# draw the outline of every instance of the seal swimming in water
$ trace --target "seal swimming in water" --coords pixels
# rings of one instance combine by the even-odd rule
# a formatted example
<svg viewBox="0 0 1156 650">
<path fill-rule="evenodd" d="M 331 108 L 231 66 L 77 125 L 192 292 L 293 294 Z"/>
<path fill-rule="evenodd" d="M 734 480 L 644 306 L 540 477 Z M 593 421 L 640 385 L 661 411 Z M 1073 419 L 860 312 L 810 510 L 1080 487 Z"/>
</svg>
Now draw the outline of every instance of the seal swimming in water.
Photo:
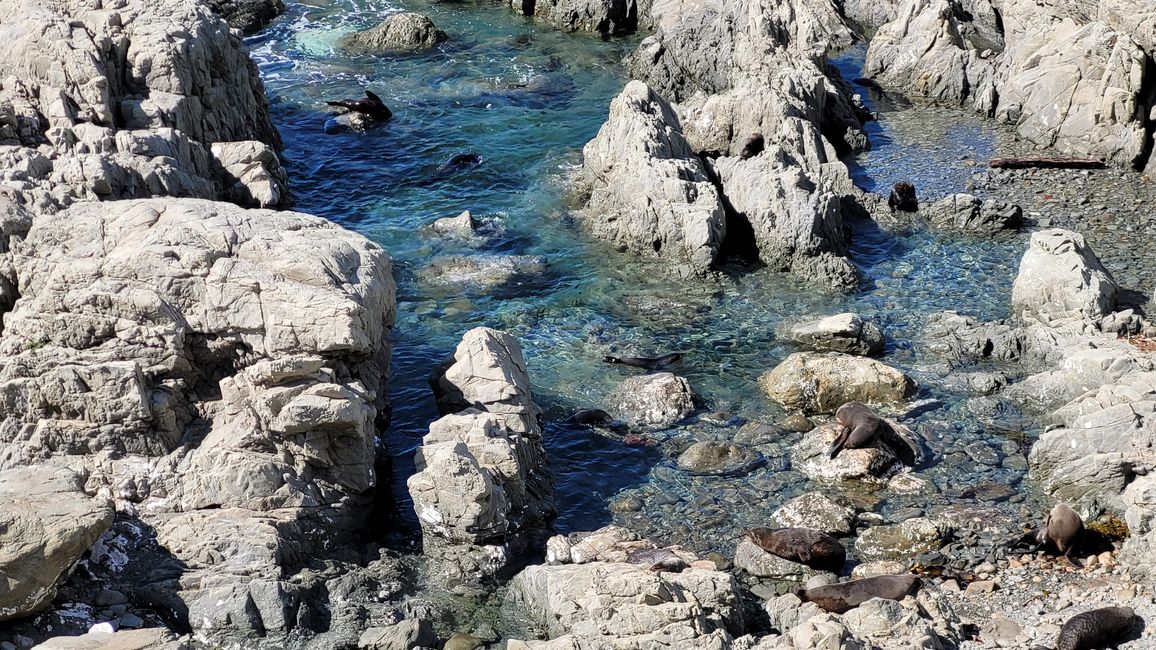
<svg viewBox="0 0 1156 650">
<path fill-rule="evenodd" d="M 745 160 L 756 156 L 764 150 L 765 144 L 764 137 L 761 133 L 755 132 L 751 136 L 746 143 L 740 153 L 740 159 Z"/>
<path fill-rule="evenodd" d="M 815 569 L 837 573 L 841 572 L 846 560 L 846 550 L 838 540 L 817 530 L 802 528 L 784 528 L 778 529 L 756 528 L 746 533 L 745 537 L 767 552 L 787 560 L 799 563 Z"/>
<path fill-rule="evenodd" d="M 619 431 L 627 428 L 624 422 L 615 419 L 605 411 L 601 409 L 592 408 L 578 410 L 565 421 L 576 424 L 599 427 L 609 429 L 615 431 Z"/>
<path fill-rule="evenodd" d="M 898 434 L 887 421 L 878 417 L 867 405 L 853 401 L 842 404 L 836 411 L 835 420 L 843 429 L 828 449 L 829 458 L 834 459 L 844 449 L 859 449 L 884 444 L 898 456 L 903 463 L 914 467 L 919 461 L 920 452 L 916 445 L 904 436 Z"/>
<path fill-rule="evenodd" d="M 915 188 L 911 183 L 903 181 L 895 184 L 890 192 L 888 200 L 888 205 L 892 213 L 897 211 L 914 212 L 918 211 L 918 202 Z"/>
<path fill-rule="evenodd" d="M 1026 532 L 1020 539 L 1013 542 L 1012 546 L 1035 543 L 1034 551 L 1049 544 L 1072 566 L 1076 566 L 1070 556 L 1078 543 L 1084 531 L 1084 525 L 1080 516 L 1066 504 L 1060 502 L 1051 509 L 1043 527 Z"/>
<path fill-rule="evenodd" d="M 453 173 L 470 170 L 480 165 L 483 160 L 481 156 L 472 152 L 454 154 L 450 159 L 441 165 L 435 173 L 435 177 L 443 177 Z"/>
<path fill-rule="evenodd" d="M 1055 643 L 1055 650 L 1091 650 L 1108 647 L 1115 647 L 1132 628 L 1135 621 L 1135 614 L 1131 608 L 1123 607 L 1105 607 L 1078 614 L 1067 621 L 1062 627 Z"/>
<path fill-rule="evenodd" d="M 908 595 L 914 594 L 923 583 L 917 575 L 889 575 L 872 577 L 796 591 L 795 595 L 805 602 L 812 602 L 825 611 L 838 614 L 844 613 L 873 598 L 881 598 L 893 600 L 901 600 Z"/>
<path fill-rule="evenodd" d="M 384 102 L 373 92 L 366 90 L 364 99 L 347 99 L 327 101 L 327 105 L 346 109 L 348 111 L 364 114 L 373 119 L 381 121 L 385 121 L 391 119 L 392 113 L 389 108 L 385 106 Z"/>
<path fill-rule="evenodd" d="M 650 371 L 654 371 L 660 369 L 677 362 L 682 359 L 682 353 L 670 353 L 657 357 L 620 357 L 608 355 L 604 356 L 603 360 L 605 363 L 618 364 L 641 368 Z"/>
</svg>

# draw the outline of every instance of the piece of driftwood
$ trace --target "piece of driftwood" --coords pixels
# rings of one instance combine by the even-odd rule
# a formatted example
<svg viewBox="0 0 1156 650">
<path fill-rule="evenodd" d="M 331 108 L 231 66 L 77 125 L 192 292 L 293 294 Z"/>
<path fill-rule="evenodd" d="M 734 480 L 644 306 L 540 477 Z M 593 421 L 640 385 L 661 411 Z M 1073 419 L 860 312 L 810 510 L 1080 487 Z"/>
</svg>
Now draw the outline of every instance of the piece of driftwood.
<svg viewBox="0 0 1156 650">
<path fill-rule="evenodd" d="M 1092 159 L 1053 158 L 1047 157 L 1025 157 L 1023 158 L 994 158 L 989 163 L 989 167 L 993 168 L 1014 169 L 1037 168 L 1065 168 L 1088 169 L 1102 169 L 1106 167 L 1103 161 Z"/>
</svg>

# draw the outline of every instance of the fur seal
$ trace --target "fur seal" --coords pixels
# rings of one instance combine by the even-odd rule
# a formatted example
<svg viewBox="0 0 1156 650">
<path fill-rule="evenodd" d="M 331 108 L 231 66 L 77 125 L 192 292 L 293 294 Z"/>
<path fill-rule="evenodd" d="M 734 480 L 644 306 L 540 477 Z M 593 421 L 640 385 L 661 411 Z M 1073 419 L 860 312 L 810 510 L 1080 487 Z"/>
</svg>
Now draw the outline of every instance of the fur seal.
<svg viewBox="0 0 1156 650">
<path fill-rule="evenodd" d="M 764 150 L 765 146 L 765 142 L 764 137 L 761 133 L 755 132 L 751 136 L 746 143 L 740 153 L 740 159 L 745 160 L 756 156 Z"/>
<path fill-rule="evenodd" d="M 620 357 L 608 355 L 604 356 L 603 360 L 605 363 L 618 364 L 641 368 L 650 371 L 654 371 L 660 369 L 677 362 L 683 357 L 682 353 L 675 352 L 652 358 L 648 357 Z"/>
<path fill-rule="evenodd" d="M 884 444 L 899 457 L 901 461 L 910 466 L 916 466 L 920 456 L 919 450 L 912 441 L 897 433 L 887 421 L 879 417 L 867 406 L 859 402 L 852 401 L 841 405 L 835 412 L 835 421 L 842 427 L 842 431 L 828 449 L 828 455 L 833 460 L 844 449 L 859 449 Z"/>
<path fill-rule="evenodd" d="M 911 183 L 903 181 L 895 184 L 890 192 L 888 200 L 888 205 L 892 213 L 897 211 L 914 212 L 918 211 L 918 202 L 915 188 Z"/>
<path fill-rule="evenodd" d="M 566 421 L 575 424 L 605 428 L 615 431 L 625 429 L 626 425 L 621 421 L 615 419 L 605 411 L 601 409 L 591 408 L 593 409 L 581 409 L 569 417 Z"/>
<path fill-rule="evenodd" d="M 837 573 L 841 572 L 846 560 L 846 550 L 840 542 L 832 537 L 816 530 L 804 528 L 784 528 L 780 529 L 756 528 L 746 533 L 745 537 L 766 551 L 781 558 L 802 564 L 815 569 Z"/>
<path fill-rule="evenodd" d="M 325 102 L 327 105 L 346 109 L 347 111 L 365 114 L 369 117 L 376 120 L 383 121 L 389 120 L 392 116 L 392 112 L 376 94 L 366 89 L 364 99 L 346 99 L 330 101 Z"/>
<path fill-rule="evenodd" d="M 901 600 L 908 595 L 914 594 L 922 584 L 920 578 L 914 575 L 890 575 L 872 577 L 797 591 L 795 595 L 805 602 L 812 602 L 827 612 L 842 614 L 873 598 L 881 598 L 895 600 Z"/>
<path fill-rule="evenodd" d="M 1034 551 L 1051 544 L 1069 565 L 1076 566 L 1070 556 L 1084 533 L 1084 525 L 1080 516 L 1072 509 L 1064 503 L 1059 503 L 1052 508 L 1042 528 L 1030 530 L 1012 545 L 1018 545 L 1035 543 Z"/>
<path fill-rule="evenodd" d="M 470 170 L 480 165 L 483 160 L 481 156 L 472 152 L 456 154 L 440 166 L 434 175 L 438 177 L 443 177 L 453 173 Z"/>
<path fill-rule="evenodd" d="M 688 563 L 669 549 L 639 549 L 628 552 L 627 562 L 634 564 L 649 564 L 650 571 L 679 573 L 689 567 Z"/>
<path fill-rule="evenodd" d="M 1105 607 L 1078 614 L 1067 621 L 1062 627 L 1055 643 L 1055 650 L 1090 650 L 1107 647 L 1115 647 L 1132 628 L 1135 620 L 1135 614 L 1131 608 L 1123 607 Z"/>
</svg>

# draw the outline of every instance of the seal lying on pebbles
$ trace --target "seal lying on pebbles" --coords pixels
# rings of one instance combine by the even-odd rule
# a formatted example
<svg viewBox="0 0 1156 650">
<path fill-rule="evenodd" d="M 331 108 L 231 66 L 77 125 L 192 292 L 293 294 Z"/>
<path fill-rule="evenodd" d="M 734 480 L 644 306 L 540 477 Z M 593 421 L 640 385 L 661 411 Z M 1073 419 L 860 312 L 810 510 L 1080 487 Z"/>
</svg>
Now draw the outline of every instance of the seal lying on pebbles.
<svg viewBox="0 0 1156 650">
<path fill-rule="evenodd" d="M 795 595 L 805 602 L 812 602 L 825 611 L 838 614 L 844 613 L 873 598 L 883 598 L 897 601 L 915 593 L 920 587 L 922 583 L 919 577 L 914 575 L 886 575 L 821 586 L 795 592 Z"/>
<path fill-rule="evenodd" d="M 1065 504 L 1060 503 L 1052 508 L 1043 527 L 1026 532 L 1022 537 L 1012 543 L 1012 547 L 1035 543 L 1034 551 L 1050 544 L 1070 565 L 1075 566 L 1070 556 L 1084 533 L 1084 525 L 1082 519 L 1075 511 Z"/>
<path fill-rule="evenodd" d="M 846 550 L 840 542 L 832 537 L 816 530 L 804 528 L 789 528 L 773 529 L 759 527 L 746 533 L 746 537 L 764 550 L 781 558 L 802 564 L 814 569 L 839 573 L 843 568 L 846 558 Z"/>
<path fill-rule="evenodd" d="M 1055 643 L 1055 650 L 1091 650 L 1108 647 L 1115 647 L 1133 627 L 1135 619 L 1133 610 L 1126 607 L 1106 607 L 1078 614 L 1067 621 L 1062 627 Z"/>
<path fill-rule="evenodd" d="M 343 108 L 350 112 L 361 113 L 375 120 L 382 121 L 390 120 L 392 113 L 379 96 L 366 89 L 364 99 L 346 99 L 327 101 L 326 105 Z"/>
<path fill-rule="evenodd" d="M 918 211 L 918 202 L 915 188 L 910 182 L 899 182 L 894 185 L 889 195 L 888 201 L 888 205 L 892 213 L 897 211 L 914 212 Z"/>
<path fill-rule="evenodd" d="M 829 457 L 834 460 L 843 449 L 860 449 L 884 444 L 896 454 L 902 462 L 910 466 L 916 466 L 921 455 L 915 443 L 904 436 L 899 435 L 889 423 L 875 414 L 870 408 L 859 402 L 852 401 L 842 405 L 836 410 L 835 417 L 837 423 L 843 427 L 843 431 L 833 442 L 828 450 Z"/>
<path fill-rule="evenodd" d="M 618 364 L 641 368 L 650 371 L 658 370 L 677 362 L 684 356 L 678 352 L 666 354 L 658 357 L 620 357 L 608 355 L 604 356 L 603 360 L 605 363 Z"/>
</svg>

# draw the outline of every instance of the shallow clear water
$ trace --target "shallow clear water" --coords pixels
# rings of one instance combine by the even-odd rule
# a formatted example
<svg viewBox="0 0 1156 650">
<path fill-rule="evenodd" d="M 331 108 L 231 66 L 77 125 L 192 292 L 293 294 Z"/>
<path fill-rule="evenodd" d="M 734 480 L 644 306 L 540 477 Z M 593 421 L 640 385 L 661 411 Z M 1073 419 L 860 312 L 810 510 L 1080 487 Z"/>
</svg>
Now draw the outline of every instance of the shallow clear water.
<svg viewBox="0 0 1156 650">
<path fill-rule="evenodd" d="M 403 520 L 413 527 L 404 488 L 414 449 L 437 413 L 425 378 L 468 329 L 482 324 L 508 330 L 521 340 L 539 401 L 546 408 L 548 447 L 558 479 L 559 531 L 590 529 L 617 518 L 657 537 L 705 550 L 725 550 L 743 525 L 761 525 L 774 506 L 809 487 L 783 460 L 793 437 L 762 446 L 768 465 L 738 480 L 681 476 L 669 456 L 691 439 L 732 437 L 735 430 L 694 423 L 661 436 L 666 446 L 636 447 L 560 422 L 576 408 L 604 406 L 608 395 L 631 370 L 599 362 L 609 350 L 648 355 L 679 349 L 687 354 L 675 371 L 687 377 L 703 398 L 705 410 L 725 410 L 748 420 L 775 422 L 783 413 L 758 390 L 756 378 L 797 348 L 775 335 L 786 321 L 850 310 L 878 320 L 890 338 L 885 361 L 911 371 L 945 407 L 919 417 L 943 461 L 927 472 L 949 499 L 959 478 L 1014 485 L 1024 476 L 1019 463 L 976 464 L 977 445 L 1023 455 L 983 423 L 964 417 L 968 403 L 942 386 L 932 360 L 920 359 L 915 341 L 926 314 L 951 308 L 986 319 L 1003 317 L 1024 238 L 1017 235 L 981 241 L 916 230 L 902 237 L 857 223 L 851 255 L 866 277 L 862 291 L 850 297 L 820 293 L 767 271 L 690 285 L 662 279 L 654 271 L 579 234 L 564 203 L 566 179 L 580 160 L 581 146 L 596 134 L 625 79 L 618 63 L 638 39 L 608 41 L 539 27 L 498 3 L 404 3 L 373 0 L 315 0 L 311 4 L 291 3 L 288 15 L 249 42 L 270 94 L 274 119 L 281 131 L 297 209 L 327 217 L 380 242 L 393 256 L 400 290 L 390 393 L 394 411 L 388 443 Z M 874 150 L 850 162 L 857 182 L 871 190 L 911 179 L 925 200 L 965 189 L 974 162 L 992 156 L 1002 136 L 990 127 L 952 112 L 917 109 L 887 114 L 871 126 Z M 428 53 L 383 57 L 346 55 L 334 47 L 340 35 L 375 24 L 385 14 L 402 8 L 427 12 L 451 40 Z M 490 292 L 475 287 L 431 282 L 422 268 L 447 255 L 522 254 L 546 256 L 550 271 L 533 283 Z M 396 115 L 386 126 L 364 133 L 325 134 L 325 99 L 359 96 L 366 86 L 381 95 Z M 481 244 L 433 239 L 419 232 L 423 225 L 466 209 L 491 222 L 499 234 Z M 468 150 L 484 157 L 481 167 L 431 183 L 432 173 L 450 156 Z M 645 498 L 643 511 L 612 516 L 607 501 L 630 493 Z M 854 79 L 854 53 L 839 61 L 845 75 Z M 898 498 L 882 505 L 895 510 L 909 505 Z"/>
</svg>

